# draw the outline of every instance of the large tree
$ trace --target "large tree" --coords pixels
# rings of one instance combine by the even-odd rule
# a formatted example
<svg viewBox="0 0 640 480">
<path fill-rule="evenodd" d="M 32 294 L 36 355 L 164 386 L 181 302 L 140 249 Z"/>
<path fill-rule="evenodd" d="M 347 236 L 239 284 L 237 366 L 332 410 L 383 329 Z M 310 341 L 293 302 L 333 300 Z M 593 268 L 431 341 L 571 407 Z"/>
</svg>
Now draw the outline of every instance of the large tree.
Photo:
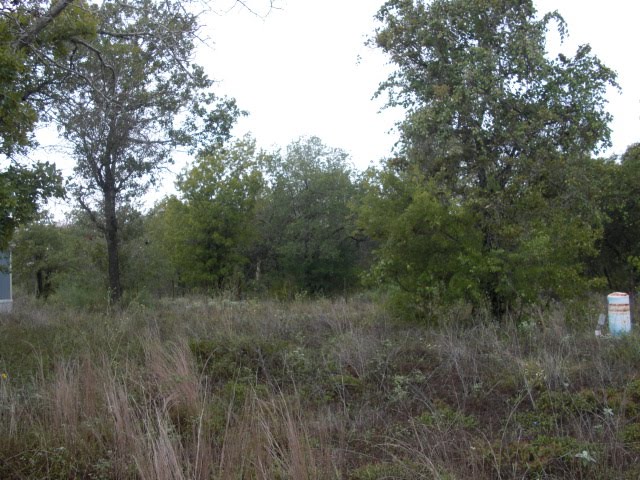
<svg viewBox="0 0 640 480">
<path fill-rule="evenodd" d="M 268 189 L 258 215 L 261 242 L 257 247 L 255 253 L 256 262 L 260 262 L 262 271 L 271 281 L 273 287 L 281 289 L 281 294 L 291 294 L 299 292 L 332 294 L 350 289 L 357 281 L 356 269 L 359 263 L 359 238 L 354 237 L 355 223 L 350 206 L 357 196 L 358 190 L 347 152 L 327 146 L 318 137 L 300 138 L 288 145 L 285 151 L 272 155 L 266 169 Z"/>
<path fill-rule="evenodd" d="M 68 89 L 69 67 L 74 61 L 74 46 L 96 36 L 96 31 L 94 19 L 85 2 L 69 0 L 46 1 L 30 0 L 26 1 L 1 2 L 0 15 L 0 249 L 6 246 L 16 226 L 35 217 L 38 203 L 52 195 L 62 196 L 61 177 L 51 163 L 43 162 L 37 163 L 25 162 L 23 156 L 34 143 L 33 130 L 38 121 L 46 120 L 58 100 L 65 96 Z"/>
<path fill-rule="evenodd" d="M 80 205 L 104 234 L 107 244 L 109 289 L 112 300 L 117 301 L 122 294 L 119 259 L 119 223 L 117 213 L 120 207 L 143 193 L 156 179 L 161 167 L 170 161 L 173 150 L 180 145 L 213 147 L 228 138 L 230 128 L 239 112 L 233 101 L 216 98 L 210 91 L 212 83 L 192 60 L 199 27 L 197 17 L 186 9 L 184 2 L 143 0 L 104 1 L 93 10 L 98 22 L 98 36 L 81 47 L 82 59 L 73 65 L 73 76 L 78 81 L 57 119 L 64 135 L 72 145 L 77 164 L 72 189 Z"/>
<path fill-rule="evenodd" d="M 255 208 L 264 183 L 259 165 L 262 154 L 257 148 L 254 140 L 247 136 L 212 152 L 202 152 L 192 166 L 183 172 L 176 185 L 180 193 L 180 198 L 170 197 L 160 206 L 164 225 L 162 239 L 168 249 L 167 253 L 177 272 L 178 281 L 181 286 L 208 291 L 216 291 L 222 288 L 230 288 L 240 295 L 245 271 L 249 263 L 249 249 L 257 233 L 255 222 Z"/>
<path fill-rule="evenodd" d="M 381 243 L 377 273 L 393 281 L 416 302 L 444 296 L 489 303 L 497 316 L 521 302 L 535 299 L 541 294 L 555 295 L 568 292 L 580 280 L 583 256 L 590 252 L 598 232 L 592 210 L 584 200 L 584 176 L 580 169 L 591 153 L 609 144 L 609 115 L 605 109 L 605 89 L 615 83 L 615 74 L 601 63 L 584 44 L 573 57 L 550 58 L 545 49 L 546 32 L 554 24 L 564 36 L 566 24 L 557 12 L 538 16 L 532 0 L 389 0 L 380 8 L 374 43 L 388 55 L 397 69 L 379 89 L 389 94 L 389 104 L 406 108 L 407 116 L 400 125 L 401 145 L 398 157 L 388 162 L 383 172 L 370 183 L 375 208 L 365 208 L 363 223 Z"/>
<path fill-rule="evenodd" d="M 52 2 L 36 0 L 10 2 L 4 1 L 0 7 L 0 120 L 0 153 L 9 156 L 33 144 L 32 132 L 37 122 L 47 117 L 48 108 L 54 100 L 65 94 L 70 64 L 74 62 L 74 47 L 96 36 L 95 20 L 85 1 L 59 0 Z"/>
</svg>

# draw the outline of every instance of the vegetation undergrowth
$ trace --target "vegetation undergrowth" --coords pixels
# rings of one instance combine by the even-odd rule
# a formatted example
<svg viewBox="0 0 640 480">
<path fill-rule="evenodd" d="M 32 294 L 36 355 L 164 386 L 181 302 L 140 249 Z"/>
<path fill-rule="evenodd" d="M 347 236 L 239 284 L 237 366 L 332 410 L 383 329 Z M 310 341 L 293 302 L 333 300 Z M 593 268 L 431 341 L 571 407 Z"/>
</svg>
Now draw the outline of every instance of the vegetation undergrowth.
<svg viewBox="0 0 640 480">
<path fill-rule="evenodd" d="M 640 340 L 635 333 L 620 339 L 594 338 L 591 319 L 559 309 L 530 315 L 528 322 L 497 323 L 485 321 L 473 327 L 457 326 L 454 317 L 436 327 L 397 324 L 377 304 L 364 300 L 306 300 L 288 303 L 178 298 L 147 307 L 133 305 L 109 316 L 18 299 L 13 313 L 0 319 L 0 478 L 98 478 L 148 479 L 176 478 L 349 479 L 638 478 L 640 473 Z"/>
</svg>

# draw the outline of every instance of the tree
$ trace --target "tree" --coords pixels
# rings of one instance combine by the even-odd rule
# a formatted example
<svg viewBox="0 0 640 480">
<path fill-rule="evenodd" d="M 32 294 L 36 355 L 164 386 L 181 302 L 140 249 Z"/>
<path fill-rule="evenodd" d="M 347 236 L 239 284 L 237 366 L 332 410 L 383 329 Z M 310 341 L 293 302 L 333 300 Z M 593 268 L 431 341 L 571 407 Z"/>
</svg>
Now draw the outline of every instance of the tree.
<svg viewBox="0 0 640 480">
<path fill-rule="evenodd" d="M 179 145 L 216 147 L 228 137 L 230 128 L 239 113 L 233 101 L 216 98 L 210 91 L 212 84 L 200 67 L 191 62 L 198 30 L 197 16 L 186 11 L 182 1 L 125 0 L 114 2 L 107 1 L 94 9 L 100 35 L 83 45 L 82 58 L 73 65 L 73 75 L 77 82 L 73 91 L 60 111 L 57 119 L 66 139 L 71 143 L 77 163 L 72 190 L 80 205 L 104 234 L 107 246 L 109 289 L 112 301 L 118 301 L 122 293 L 120 275 L 118 210 L 122 205 L 139 196 L 156 180 L 159 169 L 169 161 L 173 150 Z"/>
<path fill-rule="evenodd" d="M 239 295 L 245 274 L 244 270 L 249 263 L 249 247 L 256 237 L 255 208 L 263 186 L 262 174 L 259 167 L 262 153 L 256 150 L 255 141 L 248 136 L 229 145 L 211 152 L 203 152 L 192 166 L 181 175 L 177 182 L 180 198 L 171 197 L 165 201 L 162 208 L 165 225 L 164 242 L 178 274 L 179 282 L 184 286 L 209 290 L 218 290 L 224 287 L 233 288 Z"/>
<path fill-rule="evenodd" d="M 596 199 L 603 216 L 603 234 L 597 245 L 599 254 L 590 264 L 594 274 L 603 276 L 606 280 L 607 287 L 611 290 L 634 292 L 640 279 L 640 216 L 639 212 L 640 178 L 640 144 L 634 144 L 629 146 L 622 156 L 603 160 L 594 160 L 590 173 L 597 195 Z"/>
<path fill-rule="evenodd" d="M 589 45 L 580 46 L 574 57 L 548 58 L 545 48 L 546 31 L 554 21 L 563 36 L 566 24 L 557 12 L 538 18 L 532 1 L 510 0 L 388 0 L 376 15 L 381 24 L 373 40 L 398 68 L 378 90 L 389 95 L 389 105 L 406 107 L 407 117 L 400 125 L 401 145 L 398 158 L 388 161 L 382 174 L 371 182 L 370 194 L 379 196 L 385 207 L 377 209 L 391 220 L 387 224 L 373 208 L 367 210 L 362 223 L 381 243 L 378 271 L 416 298 L 424 298 L 436 291 L 459 292 L 453 296 L 481 303 L 486 300 L 497 317 L 521 303 L 535 300 L 540 295 L 563 295 L 581 284 L 585 256 L 593 253 L 593 244 L 600 230 L 591 205 L 584 202 L 585 176 L 580 170 L 593 152 L 609 144 L 609 115 L 605 110 L 604 94 L 608 85 L 615 85 L 615 74 L 591 54 Z M 413 242 L 430 245 L 430 250 L 418 248 L 415 256 L 407 259 Z M 432 263 L 440 264 L 446 256 L 449 266 L 439 269 Z M 438 259 L 419 258 L 424 254 L 438 255 Z"/>
<path fill-rule="evenodd" d="M 39 214 L 36 220 L 20 227 L 16 230 L 12 255 L 14 279 L 16 286 L 27 292 L 34 292 L 35 296 L 47 300 L 52 296 L 52 300 L 85 307 L 96 307 L 104 305 L 106 301 L 103 274 L 106 270 L 104 241 L 88 218 L 85 212 L 76 209 L 70 215 L 67 223 L 54 222 L 53 218 L 47 214 Z"/>
<path fill-rule="evenodd" d="M 292 142 L 283 154 L 274 154 L 266 167 L 266 176 L 269 186 L 258 217 L 261 243 L 256 252 L 256 261 L 260 262 L 262 272 L 284 288 L 312 293 L 334 293 L 351 287 L 357 281 L 356 268 L 359 261 L 358 240 L 354 235 L 355 225 L 350 206 L 358 194 L 346 152 L 324 145 L 320 139 L 312 137 Z"/>
<path fill-rule="evenodd" d="M 36 217 L 38 204 L 52 196 L 63 197 L 62 180 L 54 165 L 47 162 L 42 162 L 31 167 L 14 164 L 9 166 L 4 172 L 0 172 L 0 250 L 4 250 L 8 245 L 16 228 L 20 225 L 24 224 Z"/>
<path fill-rule="evenodd" d="M 62 95 L 69 72 L 68 64 L 74 61 L 74 46 L 96 36 L 95 21 L 85 2 L 70 0 L 58 0 L 52 3 L 38 0 L 3 2 L 0 11 L 0 119 L 1 153 L 9 156 L 33 144 L 31 133 L 36 123 L 47 115 L 47 106 Z"/>
<path fill-rule="evenodd" d="M 32 286 L 36 297 L 46 299 L 54 292 L 57 286 L 56 277 L 69 267 L 66 255 L 70 253 L 65 248 L 64 231 L 52 222 L 45 214 L 39 219 L 17 230 L 15 238 L 15 247 L 12 252 L 12 271 L 16 284 L 22 284 L 30 290 Z"/>
<path fill-rule="evenodd" d="M 25 1 L 3 2 L 0 8 L 0 155 L 5 156 L 0 172 L 0 249 L 6 248 L 15 228 L 36 216 L 38 202 L 52 196 L 62 197 L 63 193 L 60 175 L 52 164 L 45 162 L 28 165 L 16 158 L 18 154 L 25 153 L 34 143 L 32 135 L 33 128 L 38 121 L 47 119 L 49 110 L 67 90 L 68 65 L 73 62 L 73 44 L 95 36 L 95 22 L 83 1 L 61 0 L 52 3 L 35 0 Z"/>
</svg>

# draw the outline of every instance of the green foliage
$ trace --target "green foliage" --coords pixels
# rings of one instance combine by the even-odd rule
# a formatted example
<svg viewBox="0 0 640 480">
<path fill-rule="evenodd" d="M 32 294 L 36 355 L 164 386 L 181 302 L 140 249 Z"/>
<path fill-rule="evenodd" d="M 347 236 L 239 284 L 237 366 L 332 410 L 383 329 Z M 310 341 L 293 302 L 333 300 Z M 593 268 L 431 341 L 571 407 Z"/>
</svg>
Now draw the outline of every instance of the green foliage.
<svg viewBox="0 0 640 480">
<path fill-rule="evenodd" d="M 64 231 L 45 219 L 43 221 L 31 223 L 18 230 L 14 240 L 15 246 L 12 250 L 12 260 L 13 280 L 16 285 L 21 284 L 29 291 L 35 284 L 35 293 L 37 297 L 46 298 L 55 291 L 57 281 L 56 277 L 62 274 L 68 268 L 70 251 L 65 248 Z"/>
<path fill-rule="evenodd" d="M 399 460 L 393 463 L 387 463 L 383 462 L 366 464 L 351 471 L 348 478 L 350 480 L 390 480 L 401 479 L 405 480 L 432 479 L 450 480 L 452 477 L 444 473 L 433 474 L 426 466 L 415 463 L 410 460 L 402 461 Z"/>
<path fill-rule="evenodd" d="M 351 290 L 356 280 L 356 272 L 360 258 L 359 239 L 354 236 L 355 226 L 350 206 L 356 201 L 357 189 L 345 152 L 324 145 L 320 139 L 314 137 L 299 140 L 289 145 L 283 154 L 275 154 L 268 159 L 265 176 L 268 182 L 268 188 L 258 213 L 259 228 L 261 243 L 257 246 L 256 257 L 274 289 L 279 290 L 289 296 L 299 292 L 332 294 L 337 291 Z"/>
<path fill-rule="evenodd" d="M 352 207 L 359 193 L 344 152 L 327 147 L 317 138 L 300 140 L 290 145 L 284 154 L 257 151 L 254 139 L 246 137 L 228 145 L 201 153 L 196 162 L 182 174 L 177 183 L 180 197 L 167 199 L 155 209 L 156 230 L 175 270 L 178 281 L 184 287 L 205 290 L 226 289 L 238 296 L 248 287 L 258 290 L 267 288 L 279 298 L 288 299 L 302 295 L 352 290 L 357 280 L 356 272 L 363 261 L 365 239 L 356 235 Z"/>
<path fill-rule="evenodd" d="M 478 427 L 478 421 L 472 416 L 453 409 L 444 403 L 438 403 L 433 409 L 423 413 L 417 418 L 420 423 L 428 427 L 442 429 L 459 428 L 471 429 Z"/>
<path fill-rule="evenodd" d="M 72 43 L 85 41 L 96 36 L 96 25 L 92 12 L 84 2 L 58 1 L 52 6 L 48 1 L 31 0 L 18 2 L 4 2 L 0 11 L 0 153 L 9 159 L 5 165 L 0 166 L 0 250 L 6 248 L 16 227 L 35 218 L 38 203 L 54 196 L 63 197 L 61 178 L 54 165 L 45 162 L 31 165 L 18 163 L 15 158 L 16 154 L 25 152 L 35 144 L 31 132 L 38 121 L 47 119 L 48 113 L 54 110 L 68 94 L 68 70 L 66 66 L 73 62 Z"/>
<path fill-rule="evenodd" d="M 123 287 L 120 276 L 120 236 L 118 215 L 129 202 L 145 192 L 157 179 L 160 168 L 171 162 L 171 156 L 176 146 L 185 146 L 194 151 L 201 148 L 213 149 L 229 138 L 231 126 L 240 113 L 232 100 L 217 98 L 211 91 L 213 83 L 192 60 L 198 29 L 198 17 L 177 1 L 126 0 L 115 2 L 104 2 L 94 8 L 100 34 L 94 40 L 78 47 L 83 60 L 73 64 L 74 93 L 61 107 L 56 119 L 76 158 L 75 176 L 70 186 L 80 206 L 105 236 L 110 298 L 115 302 L 120 299 Z"/>
<path fill-rule="evenodd" d="M 105 279 L 107 270 L 106 259 L 106 246 L 103 234 L 96 228 L 84 212 L 74 211 L 71 216 L 68 224 L 56 227 L 62 237 L 62 250 L 59 255 L 65 259 L 64 269 L 53 277 L 55 294 L 52 298 L 52 301 L 77 307 L 103 311 L 109 302 L 108 297 L 108 287 Z"/>
<path fill-rule="evenodd" d="M 62 180 L 59 172 L 55 169 L 55 165 L 46 162 L 36 164 L 32 168 L 13 164 L 4 171 L 0 171 L 0 250 L 5 250 L 15 230 L 18 226 L 35 219 L 38 209 L 38 204 L 53 196 L 60 198 L 63 196 Z"/>
<path fill-rule="evenodd" d="M 530 475 L 525 478 L 535 478 L 540 476 L 589 478 L 589 472 L 594 466 L 601 451 L 599 445 L 582 442 L 572 437 L 556 437 L 540 435 L 529 441 L 525 440 L 512 443 L 506 448 L 501 450 L 499 460 L 503 473 L 514 472 L 519 475 Z"/>
<path fill-rule="evenodd" d="M 640 193 L 638 185 L 640 181 L 640 143 L 629 146 L 621 158 L 613 158 L 606 161 L 594 162 L 591 178 L 599 193 L 597 199 L 605 217 L 603 235 L 598 245 L 599 255 L 591 263 L 592 273 L 606 277 L 608 288 L 612 290 L 634 292 L 640 278 L 640 221 L 638 200 Z"/>
<path fill-rule="evenodd" d="M 59 99 L 67 93 L 65 89 L 68 72 L 66 65 L 74 61 L 72 53 L 73 45 L 93 38 L 96 34 L 96 22 L 91 8 L 84 2 L 59 1 L 54 3 L 63 8 L 55 13 L 50 1 L 29 0 L 18 2 L 4 2 L 0 14 L 0 99 L 0 153 L 10 155 L 32 145 L 31 131 L 42 115 L 46 116 L 44 106 Z"/>
<path fill-rule="evenodd" d="M 366 193 L 360 212 L 359 223 L 375 240 L 382 240 L 375 253 L 378 259 L 368 274 L 369 283 L 379 284 L 390 279 L 398 288 L 394 300 L 396 306 L 402 308 L 404 315 L 411 313 L 419 318 L 428 315 L 434 302 L 441 301 L 452 301 L 458 298 L 477 300 L 481 294 L 478 283 L 478 263 L 482 262 L 480 233 L 474 230 L 474 220 L 472 212 L 459 205 L 449 205 L 441 201 L 444 196 L 433 183 L 423 186 L 422 182 L 411 176 L 398 177 L 389 172 L 383 172 L 378 175 L 369 177 L 365 188 Z"/>
<path fill-rule="evenodd" d="M 170 259 L 177 273 L 178 282 L 188 287 L 214 291 L 226 287 L 240 294 L 244 283 L 245 269 L 249 264 L 249 249 L 256 236 L 255 210 L 263 185 L 262 176 L 258 165 L 262 154 L 256 150 L 255 141 L 248 136 L 229 145 L 209 153 L 202 153 L 193 165 L 183 172 L 176 184 L 181 198 L 170 197 L 156 210 L 162 223 L 160 234 Z"/>
<path fill-rule="evenodd" d="M 604 92 L 608 85 L 615 85 L 615 75 L 582 45 L 573 58 L 548 59 L 544 46 L 548 27 L 553 20 L 564 35 L 564 21 L 555 13 L 538 18 L 532 2 L 438 0 L 433 2 L 390 0 L 377 13 L 381 23 L 374 40 L 398 68 L 380 88 L 379 93 L 388 92 L 390 105 L 406 107 L 408 116 L 400 126 L 402 138 L 399 158 L 389 160 L 381 173 L 371 176 L 368 196 L 362 211 L 362 226 L 380 245 L 372 277 L 397 286 L 399 301 L 417 316 L 427 316 L 434 303 L 463 299 L 477 306 L 488 304 L 496 317 L 539 299 L 572 295 L 586 286 L 584 260 L 595 253 L 594 243 L 601 233 L 597 206 L 589 202 L 590 178 L 583 171 L 591 152 L 609 144 L 609 116 L 604 109 Z"/>
<path fill-rule="evenodd" d="M 170 244 L 165 241 L 165 229 L 169 228 L 165 223 L 163 203 L 144 215 L 132 209 L 127 215 L 121 214 L 122 229 L 121 259 L 122 279 L 125 292 L 125 301 L 142 301 L 151 294 L 157 296 L 176 295 L 176 272 L 170 257 Z"/>
<path fill-rule="evenodd" d="M 637 452 L 640 452 L 640 421 L 636 420 L 636 422 L 630 424 L 624 427 L 621 433 L 621 439 L 628 447 Z"/>
<path fill-rule="evenodd" d="M 14 284 L 23 292 L 34 292 L 36 296 L 47 299 L 50 295 L 52 302 L 90 308 L 105 308 L 109 303 L 107 282 L 106 243 L 102 232 L 98 230 L 84 212 L 75 211 L 67 224 L 54 224 L 47 217 L 19 228 L 14 238 L 13 259 Z M 148 303 L 148 293 L 160 293 L 170 291 L 171 272 L 167 256 L 158 252 L 159 241 L 148 233 L 152 230 L 152 221 L 130 207 L 119 210 L 121 241 L 120 267 L 123 285 L 129 292 L 125 300 L 140 303 Z"/>
<path fill-rule="evenodd" d="M 288 345 L 287 342 L 277 339 L 264 339 L 258 340 L 254 338 L 238 336 L 230 340 L 225 338 L 210 340 L 195 340 L 190 343 L 190 350 L 203 371 L 215 382 L 221 382 L 258 379 L 263 382 L 272 378 L 280 379 L 284 368 L 284 355 Z"/>
</svg>

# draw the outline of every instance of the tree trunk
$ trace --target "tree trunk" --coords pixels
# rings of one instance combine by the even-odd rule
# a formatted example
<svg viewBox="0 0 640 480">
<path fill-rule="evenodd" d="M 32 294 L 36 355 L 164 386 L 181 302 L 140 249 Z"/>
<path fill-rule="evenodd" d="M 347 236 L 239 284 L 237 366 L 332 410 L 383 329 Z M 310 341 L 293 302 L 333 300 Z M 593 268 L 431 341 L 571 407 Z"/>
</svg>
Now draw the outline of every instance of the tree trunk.
<svg viewBox="0 0 640 480">
<path fill-rule="evenodd" d="M 44 285 L 43 272 L 40 268 L 36 273 L 36 298 L 40 298 L 42 296 L 44 289 Z"/>
<path fill-rule="evenodd" d="M 119 257 L 119 244 L 118 227 L 116 213 L 116 193 L 114 189 L 108 189 L 104 194 L 105 233 L 105 237 L 107 245 L 108 275 L 109 285 L 109 298 L 112 303 L 117 303 L 121 299 L 122 291 L 120 280 Z"/>
</svg>

